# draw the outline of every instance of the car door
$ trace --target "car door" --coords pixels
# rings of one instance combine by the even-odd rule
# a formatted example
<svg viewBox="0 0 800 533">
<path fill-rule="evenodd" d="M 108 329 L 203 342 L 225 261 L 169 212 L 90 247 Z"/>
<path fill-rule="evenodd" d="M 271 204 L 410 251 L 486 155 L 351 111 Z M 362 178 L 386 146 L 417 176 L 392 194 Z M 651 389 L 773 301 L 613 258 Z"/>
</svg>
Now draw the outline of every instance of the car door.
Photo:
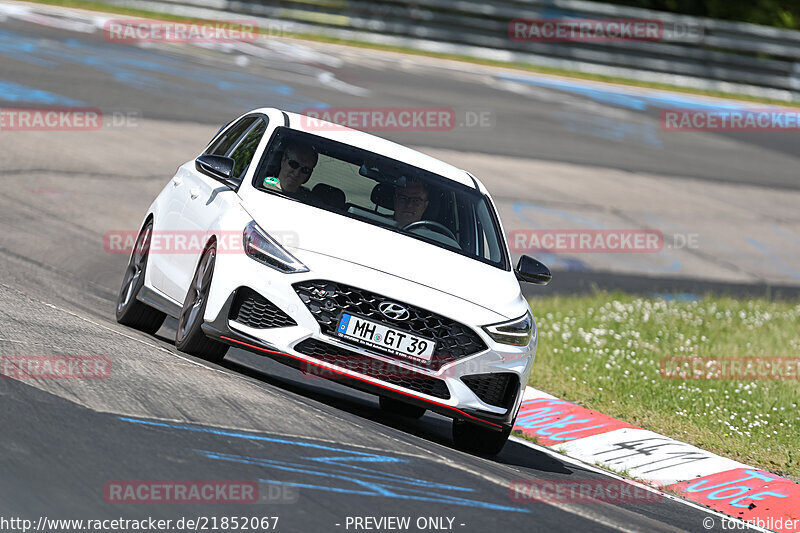
<svg viewBox="0 0 800 533">
<path fill-rule="evenodd" d="M 180 167 L 168 186 L 170 193 L 165 212 L 156 223 L 162 245 L 161 251 L 153 262 L 154 283 L 165 294 L 176 301 L 182 303 L 190 280 L 194 272 L 194 267 L 200 252 L 190 249 L 192 232 L 197 230 L 197 226 L 189 221 L 184 215 L 184 210 L 200 198 L 201 193 L 206 193 L 205 199 L 208 200 L 210 190 L 224 186 L 220 183 L 198 172 L 193 159 Z M 246 116 L 226 128 L 213 139 L 203 154 L 224 155 L 230 152 L 258 120 L 257 116 Z"/>
<path fill-rule="evenodd" d="M 226 242 L 230 240 L 228 235 L 219 235 L 226 229 L 218 227 L 221 214 L 241 203 L 237 193 L 228 186 L 215 179 L 200 172 L 193 168 L 186 181 L 189 196 L 181 215 L 181 225 L 190 237 L 198 236 L 193 242 L 205 243 L 209 234 L 216 234 Z M 267 128 L 267 117 L 258 116 L 241 136 L 223 152 L 220 147 L 213 155 L 222 155 L 233 158 L 235 162 L 232 175 L 233 181 L 240 184 L 248 170 L 261 140 Z M 183 254 L 180 259 L 180 270 L 183 275 L 178 279 L 180 294 L 184 297 L 203 249 L 192 248 L 190 253 Z"/>
</svg>

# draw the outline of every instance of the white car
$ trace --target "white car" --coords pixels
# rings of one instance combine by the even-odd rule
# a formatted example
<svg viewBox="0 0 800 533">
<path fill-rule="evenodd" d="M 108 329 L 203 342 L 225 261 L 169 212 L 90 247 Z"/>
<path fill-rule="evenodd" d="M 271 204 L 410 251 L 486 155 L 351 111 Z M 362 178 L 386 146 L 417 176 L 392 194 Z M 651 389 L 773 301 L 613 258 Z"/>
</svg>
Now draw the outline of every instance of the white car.
<svg viewBox="0 0 800 533">
<path fill-rule="evenodd" d="M 169 314 L 177 319 L 176 347 L 181 351 L 219 362 L 231 345 L 288 363 L 310 376 L 331 379 L 380 396 L 381 407 L 395 414 L 419 418 L 427 409 L 454 418 L 453 437 L 458 447 L 485 454 L 499 453 L 511 431 L 533 363 L 537 340 L 535 323 L 518 281 L 546 284 L 552 278 L 546 266 L 524 255 L 514 270 L 497 212 L 485 186 L 468 172 L 373 135 L 274 109 L 257 109 L 222 128 L 201 155 L 181 166 L 147 211 L 125 274 L 115 314 L 119 323 L 154 334 Z"/>
</svg>

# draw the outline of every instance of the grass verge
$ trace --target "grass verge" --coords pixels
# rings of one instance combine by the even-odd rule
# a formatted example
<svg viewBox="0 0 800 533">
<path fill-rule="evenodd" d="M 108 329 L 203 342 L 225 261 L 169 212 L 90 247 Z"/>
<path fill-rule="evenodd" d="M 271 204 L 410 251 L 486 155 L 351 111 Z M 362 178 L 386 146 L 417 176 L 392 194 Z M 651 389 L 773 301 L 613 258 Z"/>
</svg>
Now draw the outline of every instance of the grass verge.
<svg viewBox="0 0 800 533">
<path fill-rule="evenodd" d="M 667 379 L 661 375 L 661 359 L 673 357 L 698 357 L 719 359 L 741 357 L 792 357 L 800 360 L 800 304 L 759 300 L 740 300 L 711 296 L 691 302 L 644 298 L 618 293 L 599 292 L 591 296 L 555 297 L 531 300 L 539 331 L 539 346 L 530 385 L 561 398 L 733 459 L 800 481 L 797 445 L 800 428 L 800 379 L 770 380 L 766 379 L 708 380 Z"/>
<path fill-rule="evenodd" d="M 618 84 L 642 88 L 660 89 L 675 92 L 774 105 L 786 107 L 800 107 L 800 102 L 788 102 L 780 100 L 724 92 L 683 87 L 664 83 L 640 81 L 621 77 L 587 73 L 515 62 L 507 62 L 476 58 L 464 55 L 428 52 L 406 47 L 385 45 L 355 40 L 343 39 L 315 34 L 286 32 L 284 36 L 298 39 L 402 53 L 421 56 L 460 61 L 468 63 L 516 69 L 523 71 Z M 200 21 L 200 18 L 171 15 L 143 9 L 119 6 L 91 0 L 25 0 L 36 3 L 83 9 L 166 20 L 189 21 Z"/>
</svg>

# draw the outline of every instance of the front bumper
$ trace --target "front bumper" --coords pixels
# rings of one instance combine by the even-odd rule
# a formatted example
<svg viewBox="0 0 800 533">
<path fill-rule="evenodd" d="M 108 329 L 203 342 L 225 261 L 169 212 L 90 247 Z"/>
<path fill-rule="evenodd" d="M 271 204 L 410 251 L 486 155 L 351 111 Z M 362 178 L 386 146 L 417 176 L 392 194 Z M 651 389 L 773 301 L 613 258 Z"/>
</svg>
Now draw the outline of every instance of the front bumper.
<svg viewBox="0 0 800 533">
<path fill-rule="evenodd" d="M 231 319 L 231 310 L 235 306 L 237 292 L 256 290 L 248 286 L 240 286 L 232 290 L 213 318 L 207 315 L 203 330 L 206 335 L 221 342 L 265 356 L 298 369 L 311 378 L 329 379 L 368 393 L 384 396 L 418 406 L 454 419 L 469 421 L 490 429 L 501 431 L 512 426 L 520 405 L 523 390 L 529 376 L 535 350 L 535 337 L 527 347 L 498 350 L 491 339 L 484 336 L 488 348 L 481 352 L 444 365 L 434 371 L 422 369 L 393 358 L 374 353 L 324 334 L 298 297 L 297 304 L 291 303 L 292 286 L 284 282 L 286 291 L 281 290 L 277 299 L 285 307 L 284 311 L 294 319 L 295 325 L 262 329 L 252 328 Z M 507 389 L 499 406 L 484 402 L 476 391 L 474 376 L 498 377 L 502 375 L 508 378 Z M 268 299 L 282 284 L 271 280 L 263 297 Z M 327 347 L 326 353 L 306 349 L 310 342 Z M 342 359 L 331 359 L 334 354 L 344 354 L 346 363 L 342 365 Z M 473 378 L 472 388 L 466 384 Z M 350 364 L 360 359 L 359 364 Z"/>
</svg>

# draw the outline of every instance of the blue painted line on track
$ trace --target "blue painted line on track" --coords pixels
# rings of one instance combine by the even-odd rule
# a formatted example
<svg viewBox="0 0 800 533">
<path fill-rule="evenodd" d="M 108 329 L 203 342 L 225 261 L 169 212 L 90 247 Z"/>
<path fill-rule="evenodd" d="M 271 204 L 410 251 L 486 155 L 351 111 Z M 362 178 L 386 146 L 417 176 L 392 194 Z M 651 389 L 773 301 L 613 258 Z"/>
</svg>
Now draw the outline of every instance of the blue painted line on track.
<svg viewBox="0 0 800 533">
<path fill-rule="evenodd" d="M 527 84 L 552 89 L 560 90 L 582 95 L 600 103 L 642 111 L 651 108 L 712 109 L 729 110 L 745 108 L 740 104 L 733 102 L 716 102 L 687 95 L 654 90 L 639 90 L 635 91 L 620 87 L 595 84 L 574 80 L 562 80 L 539 77 L 534 75 L 518 74 L 497 75 L 497 79 Z M 763 105 L 759 107 L 770 107 Z"/>
<path fill-rule="evenodd" d="M 274 437 L 250 433 L 199 426 L 139 419 L 121 416 L 120 420 L 139 424 L 204 433 L 212 434 L 222 436 L 269 442 L 281 444 L 287 444 L 321 450 L 328 451 L 343 452 L 359 456 L 372 457 L 376 458 L 381 457 L 386 462 L 401 462 L 405 460 L 393 457 L 381 456 L 375 454 L 350 450 L 324 445 L 297 440 Z"/>
<path fill-rule="evenodd" d="M 461 497 L 458 493 L 476 493 L 475 489 L 388 472 L 362 466 L 366 463 L 371 465 L 409 463 L 415 460 L 387 455 L 353 450 L 296 439 L 193 425 L 149 420 L 118 416 L 122 421 L 154 427 L 188 431 L 288 446 L 326 453 L 332 452 L 336 455 L 319 457 L 315 456 L 300 457 L 291 462 L 272 458 L 262 458 L 205 450 L 193 450 L 209 459 L 238 463 L 298 475 L 326 479 L 326 484 L 310 483 L 298 480 L 259 479 L 260 482 L 330 492 L 462 506 L 496 511 L 530 513 L 529 509 Z"/>
<path fill-rule="evenodd" d="M 17 103 L 31 103 L 75 107 L 86 106 L 85 102 L 73 99 L 47 91 L 4 80 L 0 80 L 0 100 Z"/>
<path fill-rule="evenodd" d="M 208 451 L 194 450 L 201 454 L 214 459 L 266 467 L 326 477 L 340 477 L 338 473 L 344 472 L 349 476 L 357 475 L 361 478 L 386 482 L 403 483 L 408 485 L 428 488 L 468 492 L 474 492 L 474 489 L 429 481 L 411 477 L 388 473 L 362 467 L 355 467 L 351 465 L 344 465 L 347 469 L 342 468 L 327 472 L 319 469 L 318 466 L 272 459 L 258 458 Z M 353 477 L 344 477 L 345 480 L 354 481 Z"/>
<path fill-rule="evenodd" d="M 503 505 L 446 494 L 441 491 L 461 491 L 474 492 L 474 489 L 409 478 L 405 480 L 388 477 L 382 472 L 376 471 L 372 476 L 361 472 L 340 471 L 328 472 L 312 468 L 308 468 L 301 464 L 270 460 L 232 456 L 228 454 L 217 454 L 206 451 L 207 457 L 216 459 L 269 468 L 281 471 L 296 473 L 353 484 L 356 488 L 285 481 L 270 479 L 259 479 L 259 481 L 292 486 L 344 493 L 385 497 L 395 499 L 422 501 L 458 505 L 493 510 L 529 513 L 529 509 Z M 424 486 L 430 490 L 414 489 L 413 486 Z"/>
<path fill-rule="evenodd" d="M 780 227 L 775 224 L 771 224 L 771 228 L 773 232 L 787 240 L 797 245 L 800 245 L 800 237 Z"/>
<path fill-rule="evenodd" d="M 218 104 L 222 98 L 227 104 L 246 109 L 264 107 L 266 97 L 271 105 L 293 111 L 298 111 L 310 107 L 318 107 L 327 105 L 317 100 L 298 95 L 292 86 L 271 80 L 263 76 L 264 69 L 255 69 L 251 72 L 227 71 L 163 54 L 155 50 L 147 50 L 129 46 L 71 38 L 58 41 L 35 39 L 28 35 L 8 30 L 0 30 L 0 56 L 46 68 L 72 68 L 77 65 L 107 73 L 116 82 L 146 93 L 161 94 L 168 92 L 184 95 L 188 102 Z M 85 103 L 69 104 L 61 102 L 60 105 L 80 106 Z M 40 99 L 35 102 L 60 104 Z M 8 90 L 9 97 L 17 94 Z"/>
<path fill-rule="evenodd" d="M 554 117 L 561 121 L 567 131 L 589 135 L 615 142 L 619 142 L 634 145 L 643 145 L 663 149 L 663 142 L 659 136 L 659 132 L 653 124 L 631 122 L 603 116 L 596 116 L 592 114 L 581 114 L 569 112 L 557 112 Z"/>
<path fill-rule="evenodd" d="M 777 270 L 797 280 L 800 280 L 800 272 L 791 266 L 778 256 L 765 244 L 752 237 L 748 237 L 747 240 L 748 244 L 759 251 L 763 255 L 770 260 L 771 265 Z"/>
</svg>

